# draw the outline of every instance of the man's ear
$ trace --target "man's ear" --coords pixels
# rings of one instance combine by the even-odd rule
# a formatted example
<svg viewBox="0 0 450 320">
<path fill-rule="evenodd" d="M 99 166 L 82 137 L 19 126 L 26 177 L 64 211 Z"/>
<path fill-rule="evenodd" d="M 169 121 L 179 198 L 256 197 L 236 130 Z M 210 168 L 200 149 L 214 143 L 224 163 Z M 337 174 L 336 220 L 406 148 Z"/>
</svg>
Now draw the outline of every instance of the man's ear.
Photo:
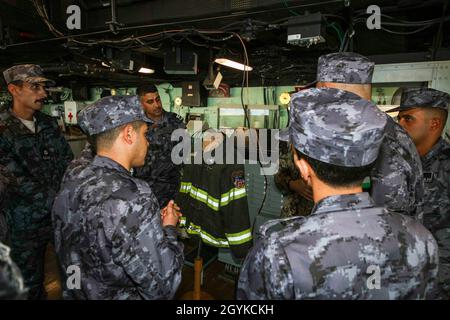
<svg viewBox="0 0 450 320">
<path fill-rule="evenodd" d="M 295 167 L 299 170 L 300 173 L 302 178 L 309 183 L 310 183 L 312 170 L 308 163 L 303 159 L 299 159 L 296 151 L 293 148 L 293 153 L 294 159 L 293 159 Z"/>
<path fill-rule="evenodd" d="M 9 92 L 13 97 L 17 95 L 18 93 L 19 87 L 13 84 L 8 84 L 7 88 Z"/>
<path fill-rule="evenodd" d="M 130 124 L 126 124 L 122 131 L 122 138 L 125 142 L 126 143 L 130 145 L 134 143 L 136 139 L 136 133 L 132 125 Z"/>
<path fill-rule="evenodd" d="M 430 120 L 430 129 L 433 129 L 431 130 L 436 131 L 441 130 L 442 126 L 442 120 L 440 118 L 434 117 Z"/>
</svg>

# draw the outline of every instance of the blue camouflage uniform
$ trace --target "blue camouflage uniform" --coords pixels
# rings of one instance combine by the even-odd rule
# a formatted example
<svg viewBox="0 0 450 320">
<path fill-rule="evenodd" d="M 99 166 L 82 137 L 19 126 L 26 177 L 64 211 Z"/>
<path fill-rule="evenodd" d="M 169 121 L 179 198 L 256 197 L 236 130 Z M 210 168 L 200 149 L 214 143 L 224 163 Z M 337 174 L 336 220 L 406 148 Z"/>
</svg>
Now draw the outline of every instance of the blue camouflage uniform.
<svg viewBox="0 0 450 320">
<path fill-rule="evenodd" d="M 419 155 L 413 142 L 403 128 L 389 118 L 385 131 L 385 137 L 380 149 L 379 157 L 371 173 L 371 186 L 370 190 L 371 196 L 377 206 L 385 206 L 391 210 L 411 216 L 421 221 L 423 213 L 423 194 L 424 190 L 422 169 Z M 319 56 L 316 82 L 331 82 L 337 84 L 371 84 L 375 64 L 368 59 L 356 53 L 348 52 L 340 52 Z M 313 206 L 313 202 L 296 194 L 289 189 L 287 181 L 298 178 L 293 166 L 291 153 L 280 156 L 280 171 L 275 177 L 276 184 L 287 197 L 280 217 L 287 217 L 295 215 L 308 215 Z M 285 157 L 289 157 L 288 162 Z"/>
<path fill-rule="evenodd" d="M 3 207 L 8 197 L 8 191 L 13 187 L 15 178 L 4 168 L 0 164 L 0 299 L 12 299 L 25 298 L 26 292 L 23 281 L 23 279 L 17 266 L 10 258 L 10 248 L 4 244 L 7 240 L 7 226 Z"/>
<path fill-rule="evenodd" d="M 423 220 L 424 181 L 422 167 L 419 155 L 412 140 L 404 129 L 389 116 L 386 127 L 385 135 L 376 164 L 371 173 L 371 195 L 377 206 L 381 206 L 385 205 L 390 210 L 411 216 L 419 221 Z"/>
<path fill-rule="evenodd" d="M 255 245 L 243 264 L 238 283 L 237 298 L 242 299 L 420 299 L 434 297 L 436 290 L 438 255 L 436 242 L 430 232 L 412 217 L 393 212 L 385 208 L 376 206 L 368 193 L 333 195 L 323 198 L 316 203 L 310 216 L 289 218 L 270 221 L 260 227 Z M 295 94 L 291 102 L 290 122 L 288 131 L 283 133 L 282 139 L 288 138 L 296 149 L 309 157 L 324 163 L 345 167 L 360 167 L 369 165 L 376 160 L 383 139 L 387 116 L 371 103 L 342 90 L 326 88 L 306 90 Z"/>
<path fill-rule="evenodd" d="M 171 159 L 171 152 L 177 141 L 171 141 L 171 135 L 173 131 L 180 128 L 185 129 L 185 125 L 180 117 L 174 113 L 165 111 L 161 120 L 157 124 L 149 118 L 149 129 L 146 136 L 149 143 L 149 147 L 146 158 L 145 165 L 134 169 L 133 175 L 138 178 L 145 180 L 150 186 L 158 200 L 160 207 L 164 207 L 170 200 L 175 199 L 179 189 L 181 165 L 175 165 Z M 64 179 L 70 177 L 72 173 L 78 170 L 89 163 L 93 159 L 95 154 L 91 144 L 87 143 L 79 157 L 70 164 Z"/>
<path fill-rule="evenodd" d="M 8 231 L 8 227 L 6 221 L 6 214 L 4 208 L 6 204 L 6 200 L 13 194 L 12 190 L 17 187 L 15 178 L 11 174 L 7 169 L 0 165 L 0 242 L 6 243 L 9 242 Z M 2 155 L 0 152 L 0 158 Z"/>
<path fill-rule="evenodd" d="M 94 158 L 96 153 L 94 148 L 91 142 L 87 141 L 83 149 L 77 158 L 73 159 L 68 166 L 65 172 L 62 180 L 61 185 L 64 185 L 66 182 L 71 180 L 78 175 L 79 172 L 92 162 Z"/>
<path fill-rule="evenodd" d="M 55 247 L 63 272 L 71 266 L 78 266 L 81 273 L 79 288 L 70 286 L 63 280 L 63 297 L 67 299 L 169 299 L 173 297 L 181 281 L 181 272 L 184 260 L 182 243 L 178 241 L 175 227 L 171 226 L 162 227 L 159 204 L 148 183 L 131 175 L 129 171 L 111 159 L 96 155 L 92 162 L 73 167 L 66 175 L 64 184 L 55 201 L 52 214 L 55 231 Z M 80 112 L 79 117 L 80 126 L 90 135 L 95 135 L 133 121 L 147 121 L 141 107 L 137 96 L 116 96 L 103 98 Z M 70 281 L 70 275 L 63 274 L 63 279 Z"/>
<path fill-rule="evenodd" d="M 149 148 L 147 153 L 145 165 L 139 168 L 135 168 L 135 176 L 148 182 L 154 193 L 161 207 L 165 206 L 170 200 L 174 199 L 178 192 L 180 184 L 181 166 L 173 163 L 171 159 L 171 151 L 178 141 L 171 141 L 172 132 L 177 129 L 186 129 L 185 125 L 180 117 L 175 113 L 164 111 L 161 121 L 156 122 L 149 118 L 149 129 L 147 133 L 147 139 L 149 142 Z"/>
<path fill-rule="evenodd" d="M 442 297 L 446 299 L 450 298 L 450 144 L 442 138 L 439 138 L 429 152 L 421 157 L 421 163 L 423 168 L 424 182 L 425 187 L 424 194 L 424 206 L 423 223 L 433 234 L 439 246 L 439 282 Z M 402 91 L 401 103 L 399 107 L 389 110 L 389 112 L 406 110 L 419 107 L 426 108 L 439 108 L 448 111 L 450 100 L 450 94 L 441 91 L 429 88 L 407 88 Z"/>
<path fill-rule="evenodd" d="M 11 259 L 10 254 L 10 248 L 0 242 L 0 300 L 22 299 L 26 298 L 27 292 L 20 271 L 16 265 Z"/>
<path fill-rule="evenodd" d="M 60 185 L 61 180 L 68 163 L 73 159 L 73 154 L 58 126 L 56 120 L 38 111 L 34 113 L 36 131 L 32 132 L 12 113 L 11 108 L 7 107 L 0 112 L 0 164 L 15 178 L 17 185 L 7 202 L 5 208 L 11 244 L 11 256 L 21 270 L 26 285 L 29 289 L 29 299 L 45 298 L 45 291 L 43 286 L 44 278 L 44 258 L 48 242 L 52 239 L 52 230 L 50 213 L 53 202 Z M 31 82 L 48 82 L 49 80 L 43 77 L 42 69 L 35 65 L 19 65 L 6 70 L 4 76 L 7 83 L 17 80 Z"/>
</svg>

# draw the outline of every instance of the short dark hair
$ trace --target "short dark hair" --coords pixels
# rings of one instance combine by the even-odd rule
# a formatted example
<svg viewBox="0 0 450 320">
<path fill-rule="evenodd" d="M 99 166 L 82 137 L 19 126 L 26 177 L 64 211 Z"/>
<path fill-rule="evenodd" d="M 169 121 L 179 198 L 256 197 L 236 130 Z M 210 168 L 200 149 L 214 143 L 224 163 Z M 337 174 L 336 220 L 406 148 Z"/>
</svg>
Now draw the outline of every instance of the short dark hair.
<svg viewBox="0 0 450 320">
<path fill-rule="evenodd" d="M 429 117 L 434 117 L 438 118 L 442 121 L 443 127 L 445 127 L 447 120 L 448 115 L 448 111 L 440 108 L 433 108 L 427 107 L 429 108 L 424 108 Z"/>
<path fill-rule="evenodd" d="M 22 90 L 24 82 L 21 80 L 15 80 L 10 82 L 7 85 L 11 84 L 21 88 Z M 12 93 L 8 90 L 8 92 L 14 102 L 14 98 Z"/>
<path fill-rule="evenodd" d="M 335 165 L 323 162 L 312 158 L 302 153 L 296 149 L 296 152 L 299 159 L 303 158 L 312 168 L 316 174 L 319 179 L 330 186 L 338 188 L 353 187 L 361 186 L 365 177 L 370 176 L 370 173 L 375 164 L 375 161 L 368 165 L 360 167 L 347 167 Z"/>
<path fill-rule="evenodd" d="M 92 146 L 95 146 L 95 150 L 99 150 L 101 148 L 110 148 L 119 135 L 121 130 L 127 125 L 131 125 L 135 131 L 139 130 L 141 126 L 145 124 L 145 122 L 140 120 L 136 121 L 134 121 L 106 131 L 95 135 L 92 135 L 89 140 L 90 141 L 94 142 Z"/>
<path fill-rule="evenodd" d="M 11 81 L 11 82 L 7 84 L 11 84 L 21 87 L 23 86 L 24 81 L 20 80 L 13 80 L 15 81 Z"/>
<path fill-rule="evenodd" d="M 158 91 L 157 87 L 153 84 L 144 84 L 137 87 L 136 92 L 136 94 L 140 96 L 140 97 L 148 93 L 157 93 Z"/>
</svg>

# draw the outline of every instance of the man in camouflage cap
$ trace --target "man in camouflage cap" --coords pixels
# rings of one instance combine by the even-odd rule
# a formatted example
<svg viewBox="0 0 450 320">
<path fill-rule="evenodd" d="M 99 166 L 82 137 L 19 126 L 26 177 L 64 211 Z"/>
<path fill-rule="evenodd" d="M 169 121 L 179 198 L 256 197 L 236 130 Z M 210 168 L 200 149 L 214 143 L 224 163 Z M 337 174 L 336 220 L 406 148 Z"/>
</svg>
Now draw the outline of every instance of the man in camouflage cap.
<svg viewBox="0 0 450 320">
<path fill-rule="evenodd" d="M 379 157 L 370 175 L 371 186 L 370 191 L 372 198 L 378 206 L 385 206 L 390 210 L 409 215 L 421 220 L 423 211 L 423 177 L 420 159 L 413 142 L 405 131 L 392 119 L 388 117 L 385 133 L 385 137 L 380 150 Z M 367 58 L 356 53 L 346 52 L 339 52 L 321 56 L 318 61 L 317 78 L 315 83 L 317 88 L 328 87 L 335 88 L 351 92 L 367 100 L 371 101 L 371 82 L 375 64 Z M 280 173 L 281 177 L 275 176 L 275 180 L 282 182 L 288 180 L 289 186 L 297 193 L 290 196 L 288 200 L 294 198 L 291 203 L 300 203 L 299 208 L 312 208 L 312 201 L 308 197 L 308 189 L 301 179 L 293 181 L 289 180 L 289 176 L 293 177 L 297 174 L 292 163 L 292 157 L 287 161 L 283 160 L 290 155 L 280 156 Z M 286 192 L 287 182 L 277 184 Z M 302 215 L 309 213 L 299 210 L 297 214 Z M 286 171 L 283 162 L 289 164 Z M 282 216 L 291 216 L 282 212 Z M 288 172 L 293 173 L 288 176 Z"/>
<path fill-rule="evenodd" d="M 173 147 L 179 142 L 171 140 L 171 136 L 174 131 L 178 129 L 185 129 L 186 127 L 182 119 L 175 113 L 167 111 L 163 109 L 160 97 L 156 86 L 152 84 L 144 84 L 137 88 L 137 92 L 143 109 L 150 122 L 147 134 L 147 139 L 151 146 L 146 157 L 145 165 L 136 169 L 135 176 L 148 182 L 155 194 L 159 202 L 160 206 L 164 206 L 177 195 L 180 186 L 181 166 L 174 164 L 171 158 L 171 154 Z"/>
<path fill-rule="evenodd" d="M 423 223 L 433 234 L 439 244 L 439 269 L 441 293 L 445 299 L 450 299 L 450 144 L 441 137 L 447 120 L 450 101 L 450 94 L 430 88 L 408 88 L 403 90 L 400 106 L 388 112 L 399 111 L 398 119 L 400 124 L 408 133 L 414 141 L 421 158 L 425 183 L 424 202 L 424 216 Z"/>
<path fill-rule="evenodd" d="M 11 257 L 18 266 L 25 280 L 25 284 L 29 289 L 28 299 L 44 299 L 46 295 L 43 285 L 44 279 L 44 261 L 47 245 L 53 236 L 50 213 L 52 205 L 66 167 L 73 157 L 70 147 L 60 130 L 56 120 L 40 111 L 47 96 L 46 86 L 51 85 L 52 81 L 46 78 L 39 66 L 30 64 L 14 66 L 4 71 L 3 74 L 13 101 L 12 105 L 1 109 L 0 114 L 0 164 L 18 184 L 6 201 L 5 208 L 9 231 L 11 247 Z"/>
<path fill-rule="evenodd" d="M 71 266 L 78 266 L 81 275 L 79 283 L 71 283 L 70 274 L 63 274 L 63 297 L 67 299 L 168 299 L 173 297 L 181 281 L 181 272 L 184 260 L 182 243 L 178 241 L 175 227 L 180 217 L 179 209 L 172 201 L 161 211 L 157 200 L 148 184 L 144 181 L 131 176 L 130 169 L 144 164 L 148 146 L 146 138 L 147 121 L 137 96 L 115 96 L 103 98 L 79 112 L 79 124 L 95 144 L 96 155 L 91 163 L 71 174 L 71 179 L 66 179 L 55 201 L 52 214 L 55 231 L 55 245 L 63 273 Z"/>
<path fill-rule="evenodd" d="M 185 129 L 185 125 L 182 119 L 176 113 L 165 111 L 162 107 L 161 99 L 156 86 L 152 84 L 145 84 L 137 87 L 137 95 L 139 96 L 142 107 L 149 121 L 149 129 L 147 132 L 147 139 L 150 144 L 147 154 L 145 163 L 143 167 L 134 168 L 134 176 L 146 181 L 150 186 L 156 197 L 161 207 L 166 206 L 171 199 L 174 199 L 178 192 L 180 184 L 181 166 L 174 164 L 171 158 L 171 154 L 173 147 L 179 142 L 171 140 L 171 136 L 174 131 L 178 129 Z M 92 160 L 95 154 L 93 146 L 88 142 L 79 157 L 70 164 L 64 179 L 69 179 L 73 172 L 77 171 Z"/>
<path fill-rule="evenodd" d="M 10 68 L 4 71 L 3 73 L 6 83 L 8 84 L 16 82 L 26 82 L 32 84 L 46 84 L 50 86 L 54 86 L 55 82 L 49 79 L 44 76 L 42 68 L 38 65 L 30 64 L 25 64 L 23 65 L 17 65 Z"/>
<path fill-rule="evenodd" d="M 239 279 L 237 295 L 238 299 L 420 299 L 432 297 L 436 286 L 438 256 L 437 245 L 430 232 L 418 222 L 410 217 L 392 212 L 382 207 L 376 207 L 368 193 L 362 192 L 361 182 L 369 173 L 376 160 L 383 139 L 387 116 L 373 104 L 349 92 L 332 88 L 313 89 L 296 93 L 292 99 L 288 137 L 294 148 L 294 162 L 304 180 L 312 187 L 315 205 L 311 216 L 281 219 L 268 222 L 260 228 L 257 242 L 244 262 Z"/>
</svg>

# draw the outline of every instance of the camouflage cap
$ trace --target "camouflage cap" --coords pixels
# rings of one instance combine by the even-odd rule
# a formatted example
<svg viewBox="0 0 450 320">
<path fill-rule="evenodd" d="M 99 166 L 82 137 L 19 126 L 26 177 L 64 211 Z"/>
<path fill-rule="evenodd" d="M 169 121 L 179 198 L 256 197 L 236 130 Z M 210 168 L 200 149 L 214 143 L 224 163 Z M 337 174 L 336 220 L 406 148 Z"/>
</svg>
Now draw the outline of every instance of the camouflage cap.
<svg viewBox="0 0 450 320">
<path fill-rule="evenodd" d="M 450 95 L 445 92 L 430 88 L 419 87 L 421 88 L 405 88 L 402 93 L 401 98 L 400 106 L 393 109 L 388 110 L 387 112 L 392 112 L 401 111 L 413 108 L 439 108 L 448 111 L 449 106 L 450 102 Z"/>
<path fill-rule="evenodd" d="M 371 84 L 374 68 L 374 63 L 367 58 L 359 54 L 350 52 L 339 52 L 320 56 L 318 60 L 317 75 L 317 81 L 324 82 L 332 82 L 352 84 Z"/>
<path fill-rule="evenodd" d="M 42 69 L 39 65 L 31 64 L 24 64 L 22 65 L 17 65 L 7 69 L 3 73 L 4 77 L 7 84 L 8 84 L 14 81 L 22 81 L 32 83 L 39 83 L 44 82 L 51 86 L 55 86 L 55 82 L 45 77 Z"/>
<path fill-rule="evenodd" d="M 384 130 L 387 120 L 387 115 L 381 111 L 372 103 L 352 93 L 334 88 L 312 88 L 294 94 L 291 101 L 289 128 L 280 134 L 280 139 L 290 141 L 296 149 L 314 159 L 330 164 L 347 167 L 361 167 L 372 163 L 377 158 L 380 146 L 384 136 Z"/>
<path fill-rule="evenodd" d="M 78 119 L 80 126 L 84 132 L 90 135 L 95 135 L 134 121 L 140 121 L 151 122 L 146 116 L 139 100 L 138 96 L 107 96 L 109 97 L 104 97 L 79 112 Z"/>
</svg>

